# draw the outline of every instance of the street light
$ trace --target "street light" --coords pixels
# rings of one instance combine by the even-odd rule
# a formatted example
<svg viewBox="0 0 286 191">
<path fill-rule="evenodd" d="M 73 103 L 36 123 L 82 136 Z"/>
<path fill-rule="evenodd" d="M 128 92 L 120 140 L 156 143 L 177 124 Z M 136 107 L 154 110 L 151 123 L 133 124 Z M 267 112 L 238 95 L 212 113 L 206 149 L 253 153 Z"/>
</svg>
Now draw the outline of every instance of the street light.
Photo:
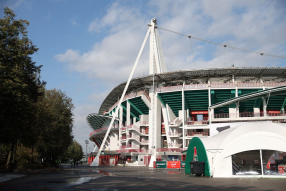
<svg viewBox="0 0 286 191">
<path fill-rule="evenodd" d="M 85 140 L 86 148 L 86 162 L 88 162 L 87 151 L 87 146 L 89 143 L 89 141 L 87 140 Z"/>
</svg>

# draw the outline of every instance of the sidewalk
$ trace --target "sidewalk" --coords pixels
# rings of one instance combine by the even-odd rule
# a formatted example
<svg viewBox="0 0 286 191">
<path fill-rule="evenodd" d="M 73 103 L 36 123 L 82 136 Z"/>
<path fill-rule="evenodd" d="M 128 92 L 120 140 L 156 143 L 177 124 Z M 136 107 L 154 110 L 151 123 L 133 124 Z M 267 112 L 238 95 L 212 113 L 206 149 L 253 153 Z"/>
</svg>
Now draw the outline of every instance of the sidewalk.
<svg viewBox="0 0 286 191">
<path fill-rule="evenodd" d="M 0 173 L 0 184 L 4 182 L 8 181 L 22 177 L 26 176 L 26 174 L 9 173 Z"/>
</svg>

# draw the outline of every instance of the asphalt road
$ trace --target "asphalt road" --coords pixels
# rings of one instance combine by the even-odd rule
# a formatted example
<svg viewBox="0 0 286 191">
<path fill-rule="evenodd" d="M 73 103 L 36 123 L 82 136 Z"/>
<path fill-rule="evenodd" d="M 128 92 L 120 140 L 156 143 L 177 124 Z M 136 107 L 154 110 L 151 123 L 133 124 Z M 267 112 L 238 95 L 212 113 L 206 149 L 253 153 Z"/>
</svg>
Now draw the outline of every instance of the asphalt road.
<svg viewBox="0 0 286 191">
<path fill-rule="evenodd" d="M 67 190 L 83 190 L 106 191 L 120 191 L 129 190 L 131 191 L 162 190 L 166 191 L 171 190 L 250 190 L 286 190 L 286 179 L 248 178 L 216 178 L 194 177 L 187 175 L 185 175 L 183 170 L 168 170 L 164 169 L 160 170 L 154 170 L 147 167 L 91 167 L 87 165 L 81 165 L 77 168 L 70 168 L 70 165 L 62 165 L 61 170 L 54 172 L 38 171 L 40 172 L 31 173 L 25 177 L 0 184 L 0 191 L 6 191 L 23 190 L 32 191 Z"/>
</svg>

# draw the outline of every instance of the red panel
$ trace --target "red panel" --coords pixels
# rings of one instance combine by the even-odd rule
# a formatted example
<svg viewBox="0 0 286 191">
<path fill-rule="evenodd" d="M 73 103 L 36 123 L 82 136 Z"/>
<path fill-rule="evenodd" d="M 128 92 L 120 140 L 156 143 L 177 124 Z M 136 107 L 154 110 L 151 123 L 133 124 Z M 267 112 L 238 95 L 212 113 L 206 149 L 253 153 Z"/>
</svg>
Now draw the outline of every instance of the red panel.
<svg viewBox="0 0 286 191">
<path fill-rule="evenodd" d="M 192 111 L 189 113 L 194 114 L 208 114 L 208 111 Z"/>
<path fill-rule="evenodd" d="M 167 161 L 167 168 L 177 168 L 175 169 L 180 168 L 180 161 Z"/>
</svg>

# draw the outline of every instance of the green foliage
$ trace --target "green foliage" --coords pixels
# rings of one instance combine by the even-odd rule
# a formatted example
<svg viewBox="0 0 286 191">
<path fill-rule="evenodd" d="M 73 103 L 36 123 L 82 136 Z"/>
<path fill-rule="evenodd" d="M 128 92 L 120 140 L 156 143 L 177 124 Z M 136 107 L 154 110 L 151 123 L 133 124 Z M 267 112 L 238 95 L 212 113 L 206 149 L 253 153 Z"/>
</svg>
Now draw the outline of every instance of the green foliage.
<svg viewBox="0 0 286 191">
<path fill-rule="evenodd" d="M 37 105 L 38 110 L 37 115 L 37 124 L 38 128 L 36 149 L 40 153 L 42 157 L 53 161 L 60 157 L 65 152 L 72 141 L 73 137 L 72 135 L 73 119 L 72 109 L 74 108 L 71 98 L 67 97 L 66 94 L 59 90 L 54 89 L 52 90 L 46 90 L 44 95 L 39 98 Z"/>
<path fill-rule="evenodd" d="M 73 138 L 72 134 L 73 120 L 73 116 L 72 111 L 74 107 L 71 98 L 67 97 L 66 94 L 59 90 L 45 90 L 45 82 L 40 80 L 41 66 L 37 66 L 35 62 L 33 62 L 31 57 L 38 49 L 28 37 L 28 33 L 27 28 L 29 24 L 28 20 L 15 19 L 16 16 L 12 10 L 8 8 L 4 8 L 4 18 L 0 18 L 0 115 L 0 142 L 1 146 L 0 155 L 0 167 L 6 166 L 9 169 L 17 168 L 22 169 L 33 168 L 40 163 L 35 162 L 43 158 L 47 161 L 51 163 L 62 156 L 72 142 Z"/>
<path fill-rule="evenodd" d="M 15 144 L 19 140 L 26 144 L 25 134 L 30 131 L 33 120 L 35 116 L 36 103 L 39 95 L 41 95 L 40 89 L 46 83 L 40 81 L 40 70 L 41 66 L 36 66 L 35 62 L 32 62 L 31 55 L 38 50 L 32 42 L 27 36 L 27 31 L 26 29 L 29 24 L 29 22 L 25 20 L 15 20 L 14 17 L 16 16 L 12 10 L 6 7 L 4 10 L 5 15 L 4 19 L 0 19 L 0 96 L 0 125 L 1 129 L 0 140 L 1 143 L 11 143 Z"/>
<path fill-rule="evenodd" d="M 69 158 L 70 159 L 74 161 L 78 161 L 82 159 L 83 154 L 83 150 L 81 146 L 77 141 L 73 141 L 73 143 L 68 147 L 67 154 Z"/>
</svg>

